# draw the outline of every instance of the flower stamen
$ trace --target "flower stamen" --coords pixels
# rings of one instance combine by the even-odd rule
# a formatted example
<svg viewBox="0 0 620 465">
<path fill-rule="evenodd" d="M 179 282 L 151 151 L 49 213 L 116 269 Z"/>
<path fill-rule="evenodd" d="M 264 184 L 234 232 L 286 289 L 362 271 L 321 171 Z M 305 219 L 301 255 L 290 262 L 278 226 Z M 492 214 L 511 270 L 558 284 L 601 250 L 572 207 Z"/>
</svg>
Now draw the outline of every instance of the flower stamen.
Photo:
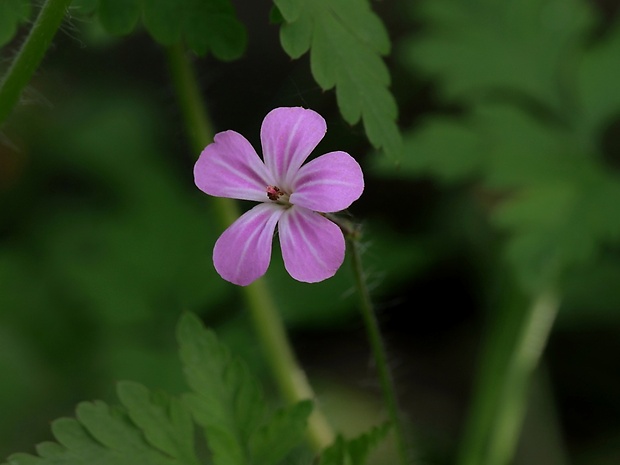
<svg viewBox="0 0 620 465">
<path fill-rule="evenodd" d="M 281 196 L 284 195 L 284 192 L 280 190 L 280 188 L 276 186 L 268 185 L 266 189 L 267 196 L 270 200 L 274 201 L 278 201 Z"/>
<path fill-rule="evenodd" d="M 291 205 L 289 199 L 290 195 L 278 187 L 271 185 L 267 185 L 266 190 L 267 196 L 270 200 L 287 207 Z"/>
</svg>

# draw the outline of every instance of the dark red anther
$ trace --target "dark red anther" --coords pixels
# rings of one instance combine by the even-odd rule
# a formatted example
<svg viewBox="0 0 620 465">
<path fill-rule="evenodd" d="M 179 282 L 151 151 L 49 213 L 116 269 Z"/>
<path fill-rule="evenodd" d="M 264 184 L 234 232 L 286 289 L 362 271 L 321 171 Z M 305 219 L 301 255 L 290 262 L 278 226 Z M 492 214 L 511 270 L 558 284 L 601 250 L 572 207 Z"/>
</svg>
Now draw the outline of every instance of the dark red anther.
<svg viewBox="0 0 620 465">
<path fill-rule="evenodd" d="M 269 185 L 268 187 L 267 185 L 266 191 L 268 198 L 273 201 L 278 201 L 279 197 L 283 195 L 283 193 L 277 186 L 273 186 Z"/>
</svg>

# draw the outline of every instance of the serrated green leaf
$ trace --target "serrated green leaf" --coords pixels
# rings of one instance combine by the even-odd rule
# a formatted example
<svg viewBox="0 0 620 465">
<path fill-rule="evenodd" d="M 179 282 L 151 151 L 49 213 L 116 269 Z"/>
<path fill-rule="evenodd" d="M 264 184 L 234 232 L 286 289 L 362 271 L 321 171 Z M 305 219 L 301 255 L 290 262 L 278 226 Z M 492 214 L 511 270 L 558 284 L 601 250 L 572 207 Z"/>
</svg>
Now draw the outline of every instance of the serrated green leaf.
<svg viewBox="0 0 620 465">
<path fill-rule="evenodd" d="M 213 460 L 216 465 L 240 465 L 247 464 L 276 465 L 296 446 L 302 441 L 305 432 L 307 419 L 312 409 L 312 403 L 308 400 L 280 410 L 265 422 L 266 405 L 257 382 L 250 374 L 247 367 L 238 360 L 232 359 L 227 349 L 219 343 L 214 333 L 204 327 L 194 315 L 184 315 L 178 325 L 177 334 L 187 379 L 193 392 L 183 397 L 197 423 L 204 427 L 209 446 L 213 453 Z"/>
<path fill-rule="evenodd" d="M 338 436 L 333 444 L 323 452 L 319 465 L 364 465 L 368 458 L 370 451 L 380 443 L 385 438 L 391 427 L 392 426 L 388 423 L 374 427 L 368 432 L 346 441 L 342 436 Z"/>
<path fill-rule="evenodd" d="M 105 30 L 112 34 L 122 35 L 130 33 L 134 28 L 141 14 L 141 0 L 99 0 L 98 15 L 99 19 Z"/>
<path fill-rule="evenodd" d="M 76 416 L 80 424 L 84 426 L 103 446 L 111 448 L 122 449 L 132 449 L 142 442 L 141 436 L 125 417 L 117 408 L 109 406 L 101 401 L 95 401 L 93 402 L 84 402 L 79 404 L 76 410 Z M 65 438 L 63 435 L 63 428 L 59 427 L 53 430 L 55 435 L 59 440 L 62 445 L 68 445 L 64 442 L 68 439 L 73 440 L 71 433 Z M 72 427 L 68 431 L 75 431 Z"/>
<path fill-rule="evenodd" d="M 283 1 L 275 1 L 276 6 L 285 21 L 290 23 L 295 22 L 299 19 L 302 14 L 303 8 L 303 3 L 295 0 L 285 0 Z"/>
<path fill-rule="evenodd" d="M 570 131 L 543 123 L 514 108 L 506 106 L 480 106 L 474 114 L 484 153 L 483 168 L 485 176 L 484 184 L 493 189 L 501 189 L 512 194 L 508 200 L 499 204 L 490 217 L 495 224 L 512 233 L 507 243 L 507 254 L 524 288 L 539 291 L 541 286 L 553 283 L 570 267 L 594 258 L 601 244 L 620 238 L 620 215 L 616 206 L 620 200 L 620 180 L 600 166 L 597 159 L 584 151 Z"/>
<path fill-rule="evenodd" d="M 228 350 L 220 344 L 213 332 L 204 328 L 201 322 L 195 316 L 187 314 L 181 318 L 177 330 L 181 358 L 188 383 L 193 392 L 183 397 L 197 423 L 205 428 L 208 444 L 213 453 L 213 457 L 215 465 L 241 465 L 251 462 L 247 448 L 250 435 L 258 428 L 264 414 L 265 404 L 259 387 L 245 366 L 238 361 L 232 360 Z"/>
<path fill-rule="evenodd" d="M 582 106 L 583 118 L 580 122 L 585 125 L 591 137 L 598 137 L 603 126 L 612 116 L 617 116 L 620 111 L 620 91 L 617 84 L 620 79 L 620 20 L 616 20 L 615 24 L 610 30 L 609 36 L 586 51 L 579 68 L 579 87 Z"/>
<path fill-rule="evenodd" d="M 344 438 L 339 434 L 333 444 L 323 451 L 320 458 L 319 465 L 351 465 L 346 462 L 348 458 L 346 451 L 346 443 Z"/>
<path fill-rule="evenodd" d="M 145 387 L 138 383 L 125 381 L 119 383 L 117 387 L 117 394 L 123 405 L 127 408 L 129 416 L 134 423 L 142 429 L 146 439 L 150 444 L 183 463 L 190 465 L 199 463 L 194 451 L 194 438 L 193 425 L 190 413 L 186 410 L 179 400 L 172 398 L 163 392 L 156 395 L 152 393 Z"/>
<path fill-rule="evenodd" d="M 7 462 L 1 465 L 41 465 L 42 463 L 41 458 L 27 454 L 23 453 L 18 453 L 10 456 Z"/>
<path fill-rule="evenodd" d="M 63 447 L 59 444 L 52 442 L 44 442 L 37 445 L 36 448 L 37 453 L 42 457 L 53 457 L 58 455 L 63 452 Z"/>
<path fill-rule="evenodd" d="M 177 329 L 183 360 L 190 385 L 200 391 L 189 394 L 185 399 L 196 419 L 205 429 L 215 465 L 241 465 L 246 464 L 277 465 L 302 440 L 307 419 L 312 409 L 312 402 L 304 401 L 275 413 L 267 422 L 263 421 L 265 404 L 260 390 L 244 364 L 231 358 L 226 348 L 218 342 L 213 332 L 206 330 L 195 316 L 184 315 Z M 193 429 L 190 414 L 179 401 L 164 393 L 153 393 L 140 384 L 132 382 L 120 382 L 117 389 L 119 397 L 127 410 L 111 407 L 100 401 L 80 403 L 76 410 L 76 418 L 62 418 L 53 422 L 52 431 L 58 443 L 44 442 L 37 447 L 38 457 L 27 454 L 13 454 L 6 465 L 126 465 L 138 463 L 157 465 L 199 465 L 193 442 Z"/>
<path fill-rule="evenodd" d="M 138 463 L 157 465 L 178 465 L 179 463 L 151 446 L 145 441 L 141 431 L 133 425 L 123 413 L 108 406 L 104 402 L 97 401 L 93 403 L 81 403 L 76 410 L 78 419 L 62 418 L 52 422 L 52 431 L 58 443 L 44 442 L 37 447 L 38 457 L 27 454 L 16 454 L 9 457 L 7 465 L 90 465 L 94 464 L 105 465 L 134 465 Z"/>
<path fill-rule="evenodd" d="M 317 83 L 325 90 L 335 87 L 339 108 L 344 119 L 352 125 L 363 119 L 366 134 L 373 146 L 381 148 L 392 158 L 399 158 L 402 154 L 402 140 L 396 124 L 397 104 L 388 89 L 390 82 L 389 73 L 381 57 L 389 52 L 390 44 L 388 35 L 380 19 L 374 14 L 365 0 L 319 0 L 312 2 L 300 0 L 274 0 L 285 21 L 280 30 L 281 45 L 292 58 L 298 58 L 310 49 L 311 71 Z"/>
<path fill-rule="evenodd" d="M 188 17 L 186 23 L 186 38 L 188 46 L 198 54 L 203 56 L 210 50 L 214 56 L 222 60 L 227 61 L 233 60 L 240 57 L 246 48 L 247 38 L 244 26 L 232 15 L 228 13 L 219 12 L 214 14 L 207 13 L 202 17 Z"/>
<path fill-rule="evenodd" d="M 72 14 L 74 14 L 78 16 L 83 15 L 89 15 L 96 11 L 98 6 L 99 0 L 73 0 L 71 3 L 71 10 Z"/>
<path fill-rule="evenodd" d="M 244 52 L 247 41 L 247 34 L 245 28 L 236 17 L 234 9 L 229 0 L 181 0 L 173 3 L 167 0 L 144 0 L 144 22 L 147 29 L 155 40 L 165 45 L 172 45 L 183 39 L 189 48 L 199 55 L 203 55 L 209 51 L 222 60 L 232 60 L 238 58 Z"/>
<path fill-rule="evenodd" d="M 562 73 L 575 57 L 569 51 L 575 51 L 579 43 L 574 39 L 584 36 L 593 19 L 591 8 L 582 0 L 536 0 L 512 2 L 497 2 L 493 0 L 474 0 L 467 2 L 456 0 L 433 0 L 416 3 L 416 15 L 427 27 L 423 33 L 414 37 L 403 53 L 416 72 L 421 71 L 438 79 L 445 98 L 471 101 L 498 91 L 519 92 L 531 97 L 561 113 L 563 109 Z"/>
<path fill-rule="evenodd" d="M 351 461 L 351 465 L 362 465 L 366 463 L 369 454 L 387 435 L 391 428 L 391 423 L 383 423 L 385 424 L 373 427 L 370 431 L 359 436 L 347 442 L 347 448 Z"/>
<path fill-rule="evenodd" d="M 274 24 L 279 25 L 283 23 L 285 21 L 283 16 L 279 9 L 276 5 L 272 5 L 272 8 L 270 9 L 269 20 L 271 24 Z"/>
<path fill-rule="evenodd" d="M 264 417 L 266 405 L 259 385 L 257 381 L 251 374 L 247 365 L 240 360 L 233 360 L 226 368 L 224 375 L 224 381 L 234 396 L 233 401 L 234 415 L 238 422 L 238 426 L 242 437 L 247 439 L 255 431 L 262 422 Z"/>
<path fill-rule="evenodd" d="M 620 213 L 617 207 L 620 203 L 620 183 L 606 174 L 592 170 L 584 173 L 572 181 L 550 183 L 533 186 L 524 190 L 504 204 L 494 213 L 493 218 L 496 224 L 513 232 L 507 246 L 507 255 L 517 272 L 519 279 L 526 289 L 537 291 L 543 286 L 556 281 L 566 268 L 594 258 L 600 243 L 620 240 Z"/>
<path fill-rule="evenodd" d="M 589 160 L 580 151 L 577 143 L 569 131 L 536 119 L 514 106 L 488 104 L 476 106 L 469 124 L 479 136 L 479 148 L 486 177 L 485 184 L 493 188 L 509 189 L 535 183 L 544 183 L 554 179 L 564 179 L 575 176 L 575 173 L 582 169 L 582 163 L 588 164 Z"/>
<path fill-rule="evenodd" d="M 474 176 L 484 177 L 484 183 L 491 188 L 509 189 L 552 179 L 563 179 L 580 170 L 584 157 L 579 153 L 571 134 L 559 128 L 542 123 L 515 107 L 497 104 L 477 105 L 469 116 L 459 118 L 433 117 L 426 120 L 405 138 L 405 147 L 412 155 L 403 160 L 399 171 L 378 160 L 377 165 L 382 173 L 394 175 L 415 175 L 430 174 L 446 182 L 461 182 Z"/>
<path fill-rule="evenodd" d="M 281 409 L 275 413 L 266 425 L 257 430 L 251 438 L 250 445 L 250 449 L 255 463 L 263 465 L 276 465 L 297 445 L 302 441 L 306 428 L 307 421 L 309 416 L 312 411 L 313 405 L 311 401 L 302 401 L 292 406 Z"/>
<path fill-rule="evenodd" d="M 20 21 L 28 21 L 31 15 L 32 11 L 32 0 L 7 0 L 7 3 L 12 7 L 14 16 Z"/>
<path fill-rule="evenodd" d="M 167 0 L 144 0 L 143 19 L 144 24 L 154 40 L 164 45 L 172 45 L 179 42 L 181 38 L 181 34 L 183 17 L 183 9 L 176 4 Z"/>
<path fill-rule="evenodd" d="M 455 118 L 435 117 L 422 122 L 412 133 L 405 138 L 405 156 L 397 168 L 387 159 L 376 159 L 375 164 L 381 174 L 402 178 L 417 176 L 431 175 L 447 183 L 460 181 L 480 172 L 483 155 L 479 134 L 464 121 Z"/>
<path fill-rule="evenodd" d="M 406 146 L 416 151 L 417 157 L 408 157 L 403 163 L 400 172 L 384 163 L 378 163 L 379 171 L 390 176 L 430 174 L 447 182 L 471 180 L 473 174 L 492 196 L 504 196 L 505 200 L 498 202 L 490 212 L 492 222 L 508 233 L 506 253 L 524 288 L 533 290 L 558 279 L 568 269 L 595 257 L 602 244 L 618 240 L 620 236 L 620 179 L 607 171 L 592 154 L 585 152 L 584 147 L 570 130 L 538 120 L 513 106 L 496 104 L 478 105 L 469 115 L 460 119 L 440 117 L 430 118 L 406 139 Z"/>
<path fill-rule="evenodd" d="M 78 405 L 76 412 L 76 416 L 80 424 L 105 448 L 110 451 L 110 456 L 116 456 L 120 463 L 128 463 L 131 459 L 135 460 L 138 455 L 144 456 L 139 462 L 169 464 L 175 461 L 150 446 L 144 439 L 142 432 L 129 421 L 125 414 L 118 409 L 111 407 L 100 401 L 84 402 Z M 75 441 L 75 437 L 69 435 L 65 437 L 60 426 L 56 428 L 52 428 L 55 435 L 61 444 L 67 446 L 67 440 Z M 77 432 L 77 421 L 69 431 Z M 79 443 L 73 443 L 77 448 Z"/>
<path fill-rule="evenodd" d="M 31 12 L 31 5 L 30 0 L 2 0 L 0 3 L 0 46 L 2 46 L 10 41 L 14 36 L 20 23 L 27 21 L 29 19 Z"/>
<path fill-rule="evenodd" d="M 610 286 L 610 283 L 620 283 L 620 262 L 618 254 L 607 250 L 597 261 L 592 261 L 581 267 L 577 267 L 567 273 L 563 285 L 565 302 L 559 315 L 558 325 L 569 330 L 582 330 L 589 325 L 600 327 L 615 326 L 620 322 L 620 286 Z"/>
</svg>

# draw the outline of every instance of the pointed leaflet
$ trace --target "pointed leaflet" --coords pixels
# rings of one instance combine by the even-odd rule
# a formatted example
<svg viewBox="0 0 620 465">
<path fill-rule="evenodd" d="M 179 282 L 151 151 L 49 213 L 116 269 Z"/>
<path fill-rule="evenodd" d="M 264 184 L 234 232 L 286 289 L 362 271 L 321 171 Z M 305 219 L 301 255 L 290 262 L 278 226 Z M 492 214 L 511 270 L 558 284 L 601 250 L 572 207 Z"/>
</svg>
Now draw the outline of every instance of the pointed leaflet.
<svg viewBox="0 0 620 465">
<path fill-rule="evenodd" d="M 247 35 L 244 27 L 236 17 L 234 9 L 229 0 L 177 0 L 173 2 L 166 0 L 144 0 L 144 22 L 147 29 L 155 40 L 165 45 L 171 45 L 183 39 L 188 47 L 198 54 L 203 55 L 210 51 L 218 58 L 224 60 L 232 60 L 238 58 L 245 50 Z"/>
<path fill-rule="evenodd" d="M 177 336 L 186 379 L 193 392 L 183 397 L 198 424 L 205 428 L 207 440 L 216 465 L 242 465 L 249 462 L 245 445 L 247 441 L 247 429 L 256 427 L 262 416 L 264 404 L 259 389 L 240 364 L 233 362 L 227 349 L 219 343 L 214 333 L 204 328 L 198 318 L 192 315 L 186 314 L 181 319 L 177 328 Z M 239 408 L 242 403 L 247 409 Z"/>
<path fill-rule="evenodd" d="M 368 458 L 369 453 L 385 438 L 391 427 L 389 423 L 374 427 L 368 432 L 350 440 L 345 440 L 342 436 L 338 436 L 335 442 L 323 452 L 319 465 L 364 465 Z"/>
<path fill-rule="evenodd" d="M 406 150 L 415 151 L 416 156 L 407 157 L 403 160 L 401 169 L 395 175 L 424 175 L 429 174 L 447 182 L 461 182 L 468 179 L 483 177 L 486 184 L 494 188 L 510 189 L 532 183 L 545 181 L 551 178 L 560 179 L 578 169 L 581 158 L 575 151 L 575 144 L 569 133 L 555 126 L 545 125 L 512 106 L 500 104 L 479 105 L 473 109 L 470 115 L 460 118 L 440 116 L 429 117 L 405 138 Z M 379 159 L 375 161 L 382 173 L 389 174 L 395 172 L 390 165 Z"/>
<path fill-rule="evenodd" d="M 154 40 L 164 45 L 173 45 L 182 41 L 192 50 L 200 56 L 210 52 L 220 60 L 232 60 L 238 58 L 246 48 L 247 34 L 244 26 L 237 18 L 230 0 L 151 0 L 99 0 L 96 7 L 97 15 L 106 31 L 113 34 L 129 34 L 134 28 L 141 15 L 144 24 Z M 79 3 L 88 3 L 83 0 Z M 85 12 L 90 11 L 88 7 Z"/>
<path fill-rule="evenodd" d="M 578 40 L 583 37 L 592 21 L 592 10 L 583 0 L 534 0 L 507 2 L 498 2 L 494 0 L 473 0 L 466 2 L 458 0 L 431 0 L 414 3 L 417 18 L 422 20 L 426 27 L 423 33 L 412 38 L 404 54 L 411 64 L 415 73 L 421 71 L 433 77 L 439 77 L 440 87 L 447 99 L 463 99 L 471 101 L 497 90 L 522 93 L 559 112 L 564 109 L 562 99 L 565 82 L 563 74 L 571 63 Z"/>
<path fill-rule="evenodd" d="M 488 106 L 477 108 L 476 119 L 482 147 L 485 147 L 485 184 L 494 189 L 500 188 L 511 194 L 492 211 L 492 222 L 512 232 L 507 244 L 507 254 L 522 284 L 529 290 L 537 289 L 541 284 L 556 279 L 568 268 L 595 258 L 600 245 L 620 239 L 620 213 L 617 207 L 620 202 L 620 179 L 601 165 L 593 154 L 583 151 L 583 147 L 576 143 L 573 132 L 551 125 L 547 125 L 516 109 L 506 106 Z"/>
<path fill-rule="evenodd" d="M 71 10 L 72 14 L 78 17 L 87 16 L 93 14 L 97 10 L 100 0 L 73 0 L 71 3 Z"/>
<path fill-rule="evenodd" d="M 530 291 L 551 279 L 555 279 L 569 267 L 593 259 L 602 244 L 620 239 L 620 181 L 617 176 L 600 166 L 597 159 L 584 153 L 571 132 L 555 125 L 547 125 L 510 105 L 478 105 L 467 119 L 456 120 L 443 117 L 430 119 L 406 139 L 406 147 L 413 146 L 421 157 L 406 157 L 403 166 L 403 174 L 417 175 L 428 173 L 454 183 L 477 176 L 493 196 L 503 192 L 505 198 L 491 210 L 491 221 L 511 233 L 507 241 L 507 256 L 516 271 L 521 283 Z M 392 171 L 378 160 L 387 175 Z"/>
<path fill-rule="evenodd" d="M 344 438 L 339 434 L 334 442 L 334 443 L 322 452 L 320 460 L 319 465 L 349 465 L 348 455 L 346 452 L 346 442 Z"/>
<path fill-rule="evenodd" d="M 268 421 L 264 421 L 266 405 L 257 382 L 250 374 L 245 365 L 231 357 L 227 349 L 219 343 L 214 333 L 206 329 L 196 317 L 188 314 L 182 317 L 177 330 L 181 358 L 184 364 L 187 380 L 193 392 L 185 396 L 185 400 L 198 423 L 205 428 L 207 440 L 216 465 L 239 465 L 257 463 L 264 465 L 276 464 L 294 447 L 302 441 L 307 418 L 311 411 L 311 403 L 306 401 L 276 412 Z"/>
<path fill-rule="evenodd" d="M 131 420 L 143 430 L 146 439 L 152 446 L 156 447 L 183 464 L 190 465 L 199 463 L 194 453 L 194 430 L 191 415 L 184 407 L 180 401 L 163 392 L 153 393 L 139 383 L 124 381 L 118 384 L 117 393 L 122 403 L 127 409 Z"/>
<path fill-rule="evenodd" d="M 391 423 L 385 423 L 375 427 L 373 427 L 370 431 L 348 441 L 347 444 L 347 450 L 350 457 L 352 465 L 363 465 L 366 461 L 371 451 L 384 439 L 391 428 Z"/>
<path fill-rule="evenodd" d="M 546 183 L 552 180 L 561 180 L 578 175 L 583 165 L 592 162 L 580 152 L 571 133 L 563 128 L 538 119 L 514 106 L 502 104 L 480 104 L 474 108 L 472 119 L 466 123 L 476 132 L 479 142 L 479 156 L 486 184 L 491 188 L 511 189 L 533 184 Z"/>
<path fill-rule="evenodd" d="M 529 290 L 539 290 L 540 285 L 556 279 L 570 266 L 590 261 L 596 258 L 601 244 L 620 241 L 620 213 L 617 208 L 620 203 L 620 182 L 604 172 L 584 166 L 584 173 L 572 180 L 542 184 L 524 189 L 503 205 L 493 216 L 494 222 L 504 228 L 511 230 L 512 235 L 507 245 L 507 256 L 517 271 L 521 283 Z"/>
<path fill-rule="evenodd" d="M 105 30 L 112 34 L 122 35 L 130 33 L 134 28 L 139 18 L 141 11 L 141 0 L 99 0 L 98 13 L 99 19 Z"/>
<path fill-rule="evenodd" d="M 620 65 L 620 18 L 616 18 L 615 24 L 604 39 L 587 49 L 579 68 L 579 89 L 581 94 L 583 114 L 581 122 L 585 125 L 591 137 L 598 137 L 605 124 L 613 117 L 618 115 L 620 108 L 620 88 L 618 84 L 620 77 L 618 70 Z"/>
<path fill-rule="evenodd" d="M 471 125 L 464 121 L 449 117 L 431 117 L 419 124 L 414 133 L 406 135 L 404 142 L 404 152 L 412 156 L 405 156 L 399 166 L 398 170 L 394 170 L 394 164 L 385 158 L 376 158 L 375 163 L 379 173 L 403 178 L 430 175 L 445 183 L 458 182 L 463 179 L 472 178 L 479 173 L 483 151 L 480 142 L 480 138 Z"/>
<path fill-rule="evenodd" d="M 246 366 L 239 361 L 232 358 L 226 348 L 220 344 L 212 331 L 205 329 L 195 316 L 185 314 L 180 321 L 177 332 L 181 358 L 184 364 L 187 380 L 193 392 L 185 396 L 185 400 L 198 423 L 205 428 L 207 440 L 216 465 L 275 464 L 302 440 L 306 421 L 311 409 L 310 403 L 304 402 L 279 412 L 265 424 L 264 420 L 266 405 L 257 382 L 250 374 Z"/>
<path fill-rule="evenodd" d="M 213 333 L 204 329 L 196 316 L 185 315 L 178 326 L 178 336 L 181 343 L 181 353 L 190 385 L 199 391 L 186 397 L 198 422 L 205 427 L 215 465 L 238 465 L 247 464 L 276 465 L 302 440 L 308 415 L 311 411 L 311 402 L 304 401 L 275 413 L 267 422 L 262 422 L 265 405 L 256 382 L 241 363 L 232 359 L 227 351 L 216 339 Z M 129 465 L 139 464 L 160 465 L 195 465 L 199 463 L 193 449 L 193 430 L 189 414 L 180 402 L 162 393 L 154 394 L 138 383 L 120 382 L 118 388 L 118 394 L 127 411 L 111 408 L 101 401 L 81 403 L 77 409 L 77 419 L 65 418 L 54 421 L 51 428 L 58 443 L 46 442 L 37 447 L 38 457 L 28 454 L 13 454 L 5 465 Z"/>
<path fill-rule="evenodd" d="M 121 411 L 112 409 L 103 402 L 97 401 L 92 403 L 86 402 L 79 405 L 77 409 L 77 419 L 63 418 L 52 422 L 52 431 L 58 443 L 46 442 L 37 446 L 38 457 L 27 454 L 16 454 L 9 457 L 7 465 L 132 465 L 139 463 L 154 465 L 179 465 L 179 462 L 153 447 L 145 441 L 142 433 Z"/>
<path fill-rule="evenodd" d="M 0 47 L 11 41 L 17 31 L 18 24 L 28 20 L 31 12 L 31 5 L 30 0 L 2 0 L 0 3 Z"/>
<path fill-rule="evenodd" d="M 250 445 L 255 463 L 263 465 L 275 465 L 279 463 L 293 447 L 297 446 L 302 440 L 305 433 L 307 420 L 312 410 L 312 401 L 301 401 L 293 406 L 277 411 L 266 425 L 257 430 L 251 439 Z"/>
<path fill-rule="evenodd" d="M 390 82 L 389 73 L 381 57 L 389 52 L 390 45 L 387 33 L 379 18 L 373 13 L 366 0 L 318 0 L 310 2 L 302 0 L 274 0 L 285 22 L 281 27 L 280 37 L 283 48 L 293 58 L 298 58 L 309 50 L 312 74 L 319 85 L 325 90 L 336 87 L 337 100 L 342 115 L 347 122 L 355 125 L 362 117 L 368 138 L 375 147 L 383 148 L 390 157 L 399 158 L 402 151 L 402 140 L 396 124 L 397 110 L 396 102 L 388 89 Z"/>
</svg>

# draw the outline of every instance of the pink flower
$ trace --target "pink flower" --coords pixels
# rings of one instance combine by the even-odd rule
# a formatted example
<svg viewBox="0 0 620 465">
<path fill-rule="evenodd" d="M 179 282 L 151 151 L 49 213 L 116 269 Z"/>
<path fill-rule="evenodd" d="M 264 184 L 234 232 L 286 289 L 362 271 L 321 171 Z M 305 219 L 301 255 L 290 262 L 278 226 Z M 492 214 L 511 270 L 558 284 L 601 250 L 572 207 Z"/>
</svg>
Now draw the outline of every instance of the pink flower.
<svg viewBox="0 0 620 465">
<path fill-rule="evenodd" d="M 332 213 L 348 208 L 362 193 L 364 186 L 363 175 L 359 164 L 348 154 L 341 151 L 329 152 L 301 166 L 326 133 L 326 121 L 312 110 L 296 107 L 274 109 L 263 120 L 260 134 L 263 151 L 264 162 L 245 138 L 237 132 L 229 130 L 216 134 L 214 141 L 204 149 L 194 167 L 195 184 L 208 195 L 261 202 L 243 215 L 224 231 L 215 244 L 213 258 L 215 268 L 224 279 L 239 285 L 248 285 L 266 272 L 270 261 L 273 235 L 277 224 L 284 263 L 289 274 L 297 280 L 305 282 L 319 282 L 333 276 L 344 260 L 345 240 L 340 228 L 320 213 Z"/>
</svg>

